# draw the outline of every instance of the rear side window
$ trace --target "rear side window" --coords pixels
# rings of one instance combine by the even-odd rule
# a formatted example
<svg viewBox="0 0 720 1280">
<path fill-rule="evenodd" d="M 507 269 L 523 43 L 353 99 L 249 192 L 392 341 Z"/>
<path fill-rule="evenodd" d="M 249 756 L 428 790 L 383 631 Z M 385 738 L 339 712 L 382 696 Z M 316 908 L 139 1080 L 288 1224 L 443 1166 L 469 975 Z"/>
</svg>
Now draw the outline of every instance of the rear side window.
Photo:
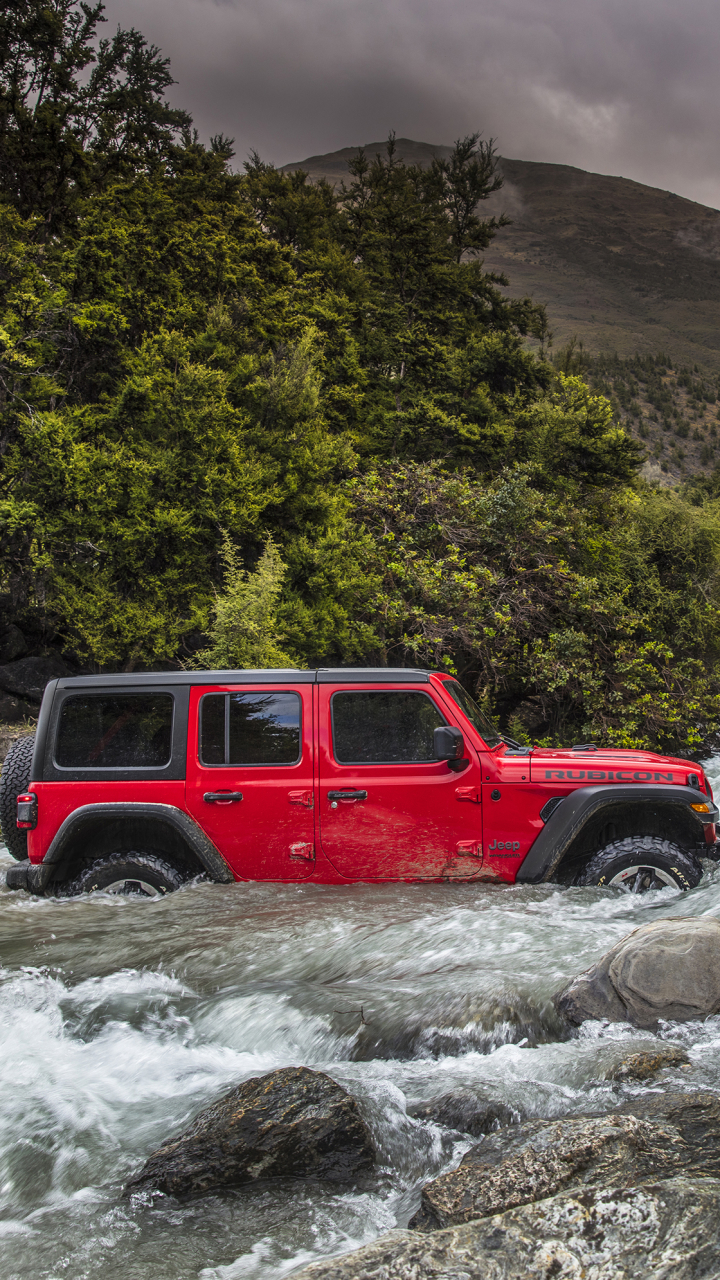
<svg viewBox="0 0 720 1280">
<path fill-rule="evenodd" d="M 75 769 L 128 768 L 155 768 L 169 765 L 171 757 L 173 714 L 173 698 L 169 693 L 73 696 L 66 698 L 61 709 L 55 751 L 55 762 L 58 767 Z"/>
<path fill-rule="evenodd" d="M 433 730 L 446 723 L 431 699 L 421 692 L 405 691 L 349 691 L 334 694 L 332 698 L 332 716 L 334 755 L 337 762 L 349 764 L 372 763 L 428 762 L 436 760 L 433 744 Z"/>
<path fill-rule="evenodd" d="M 298 763 L 301 755 L 301 701 L 298 694 L 290 692 L 236 692 L 224 694 L 210 694 L 202 697 L 200 718 L 200 758 L 203 765 L 284 765 Z"/>
</svg>

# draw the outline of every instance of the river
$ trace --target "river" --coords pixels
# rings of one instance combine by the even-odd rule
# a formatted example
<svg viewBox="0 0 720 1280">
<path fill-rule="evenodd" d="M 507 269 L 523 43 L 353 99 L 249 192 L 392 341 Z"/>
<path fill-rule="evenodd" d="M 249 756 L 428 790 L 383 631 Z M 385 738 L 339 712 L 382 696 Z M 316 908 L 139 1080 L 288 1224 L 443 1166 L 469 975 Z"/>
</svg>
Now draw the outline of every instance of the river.
<svg viewBox="0 0 720 1280">
<path fill-rule="evenodd" d="M 688 895 L 669 888 L 636 897 L 609 890 L 454 885 L 308 886 L 191 884 L 161 902 L 96 895 L 79 900 L 38 900 L 0 888 L 0 1227 L 3 1280 L 271 1280 L 319 1257 L 341 1253 L 409 1220 L 427 1178 L 456 1163 L 471 1141 L 411 1118 L 414 1106 L 459 1087 L 507 1103 L 526 1117 L 608 1109 L 648 1088 L 720 1088 L 720 1018 L 660 1027 L 660 1038 L 684 1045 L 692 1063 L 647 1086 L 610 1084 L 604 1076 L 629 1051 L 656 1043 L 656 1037 L 621 1025 L 587 1024 L 575 1038 L 564 1038 L 550 1004 L 553 991 L 640 923 L 675 915 L 720 915 L 720 867 L 709 864 L 706 876 Z M 358 1098 L 381 1154 L 377 1172 L 352 1190 L 288 1182 L 226 1192 L 181 1204 L 160 1196 L 124 1197 L 123 1184 L 158 1144 L 183 1127 L 200 1107 L 237 1082 L 282 1065 L 306 1065 L 326 1071 Z M 720 792 L 720 756 L 706 767 Z M 10 861 L 0 850 L 0 871 Z"/>
</svg>

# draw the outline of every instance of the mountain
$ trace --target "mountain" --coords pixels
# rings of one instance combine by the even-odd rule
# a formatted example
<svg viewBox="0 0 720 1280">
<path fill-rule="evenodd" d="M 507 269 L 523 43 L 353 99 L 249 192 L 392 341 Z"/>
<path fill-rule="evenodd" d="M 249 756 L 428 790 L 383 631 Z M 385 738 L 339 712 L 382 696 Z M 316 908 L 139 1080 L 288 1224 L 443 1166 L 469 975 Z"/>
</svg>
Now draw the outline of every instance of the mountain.
<svg viewBox="0 0 720 1280">
<path fill-rule="evenodd" d="M 489 215 L 505 211 L 513 223 L 499 232 L 485 256 L 486 269 L 507 274 L 509 296 L 529 295 L 546 305 L 556 350 L 575 335 L 592 354 L 616 353 L 622 357 L 666 352 L 676 364 L 696 365 L 708 372 L 720 372 L 720 212 L 667 192 L 624 178 L 595 174 L 567 166 L 501 158 L 504 187 L 485 203 Z M 302 167 L 315 181 L 324 177 L 334 185 L 347 176 L 347 164 L 358 148 L 350 147 L 284 166 L 286 172 Z M 448 156 L 450 147 L 397 139 L 398 151 L 407 162 L 429 164 L 433 156 Z M 365 145 L 369 156 L 384 150 L 384 141 Z"/>
</svg>

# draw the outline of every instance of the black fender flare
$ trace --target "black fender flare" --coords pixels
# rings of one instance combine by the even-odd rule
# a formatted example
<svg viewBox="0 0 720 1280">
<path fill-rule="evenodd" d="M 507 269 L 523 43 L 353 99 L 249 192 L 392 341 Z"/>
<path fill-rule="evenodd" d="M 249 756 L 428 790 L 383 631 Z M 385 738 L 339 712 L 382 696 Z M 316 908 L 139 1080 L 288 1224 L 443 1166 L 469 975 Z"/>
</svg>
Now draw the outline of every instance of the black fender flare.
<svg viewBox="0 0 720 1280">
<path fill-rule="evenodd" d="M 68 846 L 85 824 L 100 817 L 115 819 L 126 817 L 158 820 L 176 831 L 190 848 L 213 881 L 220 883 L 234 883 L 234 876 L 220 852 L 198 824 L 184 811 L 171 804 L 124 802 L 90 804 L 79 807 L 68 816 L 57 831 L 41 863 L 37 865 L 23 865 L 28 892 L 42 894 L 51 880 L 55 866 L 60 862 Z"/>
<path fill-rule="evenodd" d="M 708 795 L 694 788 L 669 784 L 618 784 L 581 787 L 567 794 L 549 816 L 545 825 L 536 838 L 517 872 L 516 882 L 533 884 L 545 881 L 552 875 L 588 821 L 604 809 L 626 804 L 651 808 L 671 805 L 685 808 L 698 825 L 698 840 L 704 839 L 703 826 L 719 821 L 720 812 Z M 695 804 L 707 804 L 709 812 L 700 814 L 690 807 Z"/>
</svg>

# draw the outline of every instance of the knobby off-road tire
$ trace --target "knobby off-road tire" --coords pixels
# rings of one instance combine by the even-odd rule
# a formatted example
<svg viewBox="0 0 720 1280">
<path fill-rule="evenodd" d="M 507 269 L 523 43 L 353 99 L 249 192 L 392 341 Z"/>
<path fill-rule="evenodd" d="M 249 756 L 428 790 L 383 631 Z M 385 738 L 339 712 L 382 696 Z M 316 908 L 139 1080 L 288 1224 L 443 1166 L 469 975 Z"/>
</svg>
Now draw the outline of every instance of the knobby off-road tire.
<svg viewBox="0 0 720 1280">
<path fill-rule="evenodd" d="M 628 892 L 644 892 L 652 888 L 662 888 L 669 885 L 688 890 L 696 886 L 702 877 L 702 868 L 697 860 L 674 843 L 653 836 L 627 838 L 608 845 L 593 856 L 582 875 L 580 884 L 590 886 L 621 888 Z"/>
<path fill-rule="evenodd" d="M 18 829 L 16 824 L 17 812 L 16 802 L 18 795 L 26 792 L 30 782 L 31 768 L 35 739 L 35 734 L 19 738 L 11 745 L 4 762 L 0 776 L 0 827 L 2 838 L 12 856 L 19 861 L 27 859 L 27 831 Z"/>
<path fill-rule="evenodd" d="M 58 886 L 56 891 L 62 896 L 75 896 L 96 891 L 110 892 L 127 896 L 150 897 L 164 896 L 178 889 L 183 882 L 183 878 L 175 867 L 154 855 L 131 851 L 112 854 L 94 863 L 73 880 Z"/>
</svg>

